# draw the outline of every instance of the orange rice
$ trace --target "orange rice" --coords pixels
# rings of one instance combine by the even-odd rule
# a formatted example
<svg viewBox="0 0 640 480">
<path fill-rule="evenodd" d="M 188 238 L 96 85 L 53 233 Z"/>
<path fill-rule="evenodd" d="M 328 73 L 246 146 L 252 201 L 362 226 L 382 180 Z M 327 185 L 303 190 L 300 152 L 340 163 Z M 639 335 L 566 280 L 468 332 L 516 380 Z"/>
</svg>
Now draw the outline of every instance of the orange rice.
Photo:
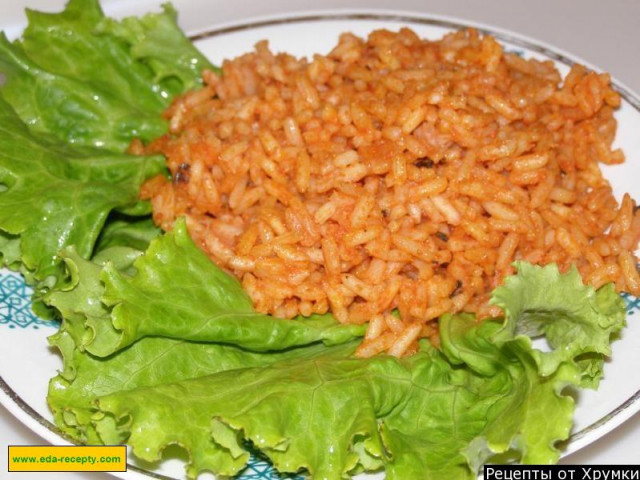
<svg viewBox="0 0 640 480">
<path fill-rule="evenodd" d="M 156 177 L 145 184 L 142 197 L 151 199 L 156 223 L 168 231 L 177 217 L 184 215 L 194 240 L 216 263 L 239 278 L 259 311 L 282 317 L 330 312 L 341 322 L 370 323 L 359 353 L 362 357 L 384 352 L 399 356 L 413 352 L 420 337 L 437 341 L 436 319 L 445 312 L 474 311 L 480 318 L 501 314 L 487 304 L 489 293 L 514 271 L 511 263 L 519 258 L 539 265 L 555 261 L 564 272 L 574 263 L 586 281 L 595 287 L 614 281 L 618 290 L 640 295 L 640 278 L 634 253 L 640 236 L 640 216 L 629 194 L 618 204 L 598 165 L 624 162 L 623 152 L 611 148 L 617 126 L 613 114 L 621 99 L 611 87 L 609 75 L 592 72 L 576 64 L 564 80 L 552 64 L 505 53 L 495 39 L 470 29 L 450 34 L 438 41 L 423 40 L 407 28 L 398 32 L 374 31 L 366 40 L 345 33 L 331 53 L 307 60 L 270 52 L 266 42 L 257 43 L 255 51 L 224 63 L 222 76 L 205 71 L 203 89 L 181 96 L 166 112 L 171 132 L 145 147 L 135 142 L 131 151 L 164 153 L 173 178 Z"/>
</svg>

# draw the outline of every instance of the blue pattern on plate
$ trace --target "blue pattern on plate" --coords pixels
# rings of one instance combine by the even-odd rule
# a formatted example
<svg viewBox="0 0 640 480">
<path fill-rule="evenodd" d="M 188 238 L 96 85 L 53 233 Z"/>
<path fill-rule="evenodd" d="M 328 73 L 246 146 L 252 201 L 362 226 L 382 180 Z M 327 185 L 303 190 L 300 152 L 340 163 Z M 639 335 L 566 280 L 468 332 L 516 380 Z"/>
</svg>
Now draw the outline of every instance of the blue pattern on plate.
<svg viewBox="0 0 640 480">
<path fill-rule="evenodd" d="M 59 324 L 53 322 L 49 322 L 39 319 L 31 310 L 31 301 L 32 289 L 26 285 L 23 279 L 19 274 L 5 270 L 0 272 L 0 325 L 6 325 L 10 328 L 26 328 L 30 326 L 35 329 L 40 325 L 55 327 Z M 235 479 L 240 480 L 303 480 L 304 476 L 294 475 L 280 475 L 260 454 L 254 454 L 245 468 Z M 622 294 L 627 306 L 627 312 L 630 317 L 640 311 L 640 298 L 626 294 Z"/>
<path fill-rule="evenodd" d="M 21 275 L 17 273 L 5 270 L 0 273 L 0 325 L 6 325 L 10 328 L 29 328 L 37 329 L 41 326 L 58 327 L 58 323 L 40 319 L 34 314 L 31 308 L 31 296 L 33 291 L 30 287 L 26 285 Z"/>
<path fill-rule="evenodd" d="M 268 461 L 261 459 L 263 458 L 259 455 L 252 456 L 245 469 L 238 475 L 234 478 L 238 480 L 303 480 L 305 477 L 293 474 L 279 474 Z"/>
<path fill-rule="evenodd" d="M 627 314 L 630 316 L 639 311 L 640 311 L 640 298 L 630 295 L 624 292 L 622 295 L 626 302 L 627 306 Z"/>
</svg>

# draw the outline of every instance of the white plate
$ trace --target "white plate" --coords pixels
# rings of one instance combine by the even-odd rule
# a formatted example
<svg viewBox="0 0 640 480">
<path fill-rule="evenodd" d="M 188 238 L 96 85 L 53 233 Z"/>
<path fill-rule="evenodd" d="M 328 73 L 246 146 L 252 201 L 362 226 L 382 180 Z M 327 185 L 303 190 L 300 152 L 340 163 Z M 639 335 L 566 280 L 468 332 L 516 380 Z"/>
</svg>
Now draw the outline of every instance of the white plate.
<svg viewBox="0 0 640 480">
<path fill-rule="evenodd" d="M 494 36 L 508 49 L 529 57 L 554 60 L 563 74 L 572 62 L 587 63 L 551 47 L 521 36 L 486 26 L 440 17 L 436 18 L 412 13 L 325 11 L 256 19 L 245 23 L 220 25 L 200 30 L 195 37 L 199 48 L 215 63 L 251 50 L 256 41 L 268 38 L 272 51 L 286 51 L 297 56 L 328 52 L 336 43 L 340 32 L 350 31 L 363 36 L 377 28 L 397 29 L 403 26 L 410 26 L 422 37 L 436 39 L 452 29 L 473 26 Z M 66 443 L 52 423 L 45 399 L 48 381 L 62 364 L 57 354 L 47 347 L 46 337 L 54 332 L 52 328 L 33 317 L 28 310 L 28 292 L 19 276 L 5 270 L 0 275 L 0 350 L 2 357 L 0 364 L 0 402 L 22 422 L 49 442 L 56 444 Z M 620 340 L 614 343 L 613 361 L 607 364 L 604 378 L 598 391 L 586 391 L 578 398 L 574 430 L 564 455 L 584 447 L 622 423 L 640 409 L 640 369 L 631 367 L 640 364 L 640 324 L 633 318 L 640 316 L 640 302 L 630 302 L 630 321 Z M 619 126 L 616 145 L 624 149 L 628 159 L 640 155 L 640 99 L 621 84 L 615 84 L 623 97 L 623 104 L 617 115 Z M 619 199 L 625 191 L 640 198 L 640 191 L 635 180 L 640 177 L 640 165 L 629 162 L 623 165 L 605 169 Z M 175 460 L 162 465 L 162 474 L 182 478 L 182 465 Z M 148 476 L 133 467 L 125 474 L 117 474 L 125 478 L 144 478 Z M 273 478 L 254 472 L 252 478 Z"/>
</svg>

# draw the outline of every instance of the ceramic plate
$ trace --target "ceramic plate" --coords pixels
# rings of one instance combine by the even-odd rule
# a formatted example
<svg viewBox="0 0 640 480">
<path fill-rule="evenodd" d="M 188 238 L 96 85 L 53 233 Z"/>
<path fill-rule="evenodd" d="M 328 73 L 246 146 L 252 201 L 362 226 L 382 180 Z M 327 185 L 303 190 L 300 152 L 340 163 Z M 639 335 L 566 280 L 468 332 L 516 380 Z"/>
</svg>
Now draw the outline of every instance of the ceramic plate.
<svg viewBox="0 0 640 480">
<path fill-rule="evenodd" d="M 587 63 L 539 42 L 514 34 L 482 25 L 459 22 L 453 19 L 427 17 L 419 14 L 378 12 L 341 12 L 293 15 L 283 18 L 262 18 L 240 24 L 216 26 L 199 31 L 193 37 L 198 47 L 215 63 L 251 50 L 258 40 L 268 39 L 272 51 L 284 51 L 299 56 L 328 52 L 336 43 L 340 33 L 348 31 L 364 36 L 374 29 L 382 28 L 397 29 L 404 26 L 412 28 L 422 37 L 436 39 L 450 31 L 471 26 L 495 36 L 508 51 L 514 51 L 525 57 L 555 61 L 561 73 L 566 74 L 572 62 Z M 61 366 L 61 358 L 47 345 L 47 337 L 55 332 L 55 326 L 36 317 L 30 310 L 30 290 L 19 275 L 3 269 L 0 274 L 0 402 L 26 425 L 54 445 L 67 443 L 52 423 L 52 418 L 45 401 L 48 381 Z M 613 344 L 613 358 L 605 366 L 605 377 L 597 391 L 583 391 L 578 398 L 573 433 L 564 451 L 565 455 L 584 447 L 619 425 L 640 409 L 640 369 L 631 367 L 640 363 L 640 299 L 625 297 L 628 308 L 628 324 L 620 339 Z M 622 148 L 629 158 L 640 156 L 640 99 L 621 84 L 614 84 L 623 97 L 623 104 L 617 115 L 619 125 L 616 146 Z M 640 189 L 635 179 L 640 177 L 640 164 L 629 163 L 604 169 L 619 200 L 625 191 L 640 199 Z M 157 470 L 151 473 L 131 463 L 127 474 L 116 474 L 125 478 L 180 478 L 184 476 L 182 462 L 170 459 Z M 290 478 L 297 477 L 280 477 L 263 461 L 254 458 L 240 478 L 244 480 Z M 382 478 L 381 474 L 365 478 Z"/>
</svg>

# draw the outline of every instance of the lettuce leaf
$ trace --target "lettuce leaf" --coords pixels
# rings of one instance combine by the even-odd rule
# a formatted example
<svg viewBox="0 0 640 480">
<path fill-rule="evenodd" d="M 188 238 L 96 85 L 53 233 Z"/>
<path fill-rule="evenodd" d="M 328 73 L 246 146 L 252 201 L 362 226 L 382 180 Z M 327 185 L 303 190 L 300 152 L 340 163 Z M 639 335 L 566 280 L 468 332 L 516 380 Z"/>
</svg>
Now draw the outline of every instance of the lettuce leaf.
<svg viewBox="0 0 640 480">
<path fill-rule="evenodd" d="M 253 309 L 251 301 L 237 280 L 220 269 L 193 243 L 187 231 L 185 223 L 181 218 L 172 231 L 152 242 L 148 251 L 132 264 L 138 273 L 133 278 L 121 273 L 117 269 L 107 264 L 101 278 L 106 287 L 101 301 L 111 308 L 111 328 L 106 328 L 84 345 L 93 355 L 106 356 L 146 336 L 161 336 L 192 341 L 223 342 L 256 351 L 280 350 L 321 341 L 328 345 L 343 343 L 364 334 L 364 327 L 357 325 L 338 325 L 330 315 L 291 319 L 280 319 L 257 313 Z M 167 294 L 167 285 L 172 285 L 171 292 Z"/>
<path fill-rule="evenodd" d="M 71 333 L 66 329 L 62 329 L 51 338 L 50 343 L 64 354 L 64 368 L 49 384 L 48 403 L 54 415 L 54 419 L 63 432 L 80 442 L 93 444 L 102 442 L 96 430 L 96 414 L 95 401 L 100 396 L 122 391 L 200 377 L 223 371 L 253 366 L 264 366 L 286 359 L 293 359 L 299 357 L 309 358 L 330 353 L 348 355 L 356 348 L 353 342 L 335 347 L 328 348 L 320 344 L 302 349 L 294 349 L 266 354 L 247 351 L 233 346 L 209 343 L 189 342 L 159 337 L 145 338 L 115 355 L 104 359 L 82 351 L 75 345 Z"/>
<path fill-rule="evenodd" d="M 604 357 L 611 354 L 610 341 L 625 325 L 624 299 L 615 292 L 613 284 L 606 285 L 597 291 L 592 286 L 584 285 L 575 267 L 563 276 L 554 263 L 542 268 L 522 262 L 515 262 L 519 275 L 507 278 L 504 284 L 493 292 L 491 303 L 500 306 L 505 313 L 506 319 L 504 327 L 496 336 L 497 341 L 520 334 L 536 337 L 544 335 L 552 349 L 549 353 L 536 349 L 534 354 L 542 375 L 548 375 L 557 369 L 560 364 L 581 355 L 580 363 L 585 386 L 597 387 L 597 380 L 601 375 Z"/>
<path fill-rule="evenodd" d="M 29 23 L 22 40 L 11 44 L 4 35 L 0 35 L 0 69 L 7 77 L 2 94 L 32 131 L 50 133 L 69 143 L 92 146 L 119 152 L 126 150 L 133 137 L 148 141 L 165 133 L 167 125 L 160 115 L 175 96 L 199 85 L 202 69 L 213 67 L 189 41 L 177 25 L 175 11 L 167 5 L 160 14 L 150 14 L 140 19 L 127 19 L 117 22 L 104 16 L 97 0 L 71 0 L 63 12 L 54 14 L 27 10 Z"/>
<path fill-rule="evenodd" d="M 86 258 L 92 254 L 95 243 L 110 212 L 137 204 L 140 185 L 146 178 L 164 171 L 164 160 L 159 156 L 145 157 L 111 153 L 96 149 L 71 147 L 52 137 L 32 133 L 7 103 L 0 96 L 0 184 L 4 187 L 0 193 L 0 230 L 5 241 L 0 243 L 0 253 L 5 265 L 20 269 L 34 281 L 47 281 L 48 286 L 57 282 L 64 277 L 58 252 L 67 246 L 74 245 L 78 253 Z"/>
<path fill-rule="evenodd" d="M 134 454 L 149 462 L 159 461 L 166 446 L 175 442 L 189 451 L 188 475 L 192 477 L 205 470 L 231 475 L 241 470 L 248 458 L 247 441 L 263 451 L 280 471 L 307 471 L 318 478 L 341 479 L 361 471 L 385 470 L 388 479 L 429 478 L 472 479 L 482 464 L 500 455 L 511 455 L 526 463 L 555 463 L 560 453 L 554 444 L 569 437 L 575 400 L 564 389 L 582 384 L 580 356 L 611 340 L 602 332 L 625 312 L 609 286 L 596 292 L 595 312 L 584 309 L 567 322 L 565 305 L 584 295 L 584 285 L 573 278 L 574 273 L 558 276 L 566 302 L 546 311 L 545 321 L 559 320 L 550 354 L 571 350 L 543 374 L 539 354 L 527 335 L 517 333 L 526 315 L 478 323 L 470 314 L 446 315 L 440 320 L 441 350 L 424 343 L 419 353 L 405 360 L 384 356 L 359 360 L 352 356 L 357 340 L 330 347 L 322 344 L 323 330 L 315 331 L 315 341 L 292 349 L 288 342 L 271 343 L 272 325 L 252 324 L 266 342 L 254 352 L 247 350 L 242 335 L 234 335 L 251 305 L 235 281 L 219 270 L 192 244 L 181 221 L 173 231 L 151 242 L 148 251 L 131 262 L 114 259 L 99 266 L 70 253 L 67 257 L 70 272 L 75 272 L 75 288 L 50 294 L 49 300 L 69 320 L 51 341 L 65 356 L 65 370 L 51 382 L 49 402 L 63 431 L 84 441 L 131 444 Z M 84 336 L 93 320 L 147 332 L 131 343 L 112 344 L 113 353 L 102 358 L 93 354 L 90 348 L 104 333 L 89 341 Z M 515 304 L 526 297 L 522 289 L 553 275 L 553 267 L 519 266 L 518 276 L 506 282 L 493 300 Z M 207 330 L 207 342 L 162 337 L 157 334 L 190 330 Z M 581 337 L 576 348 L 569 334 L 577 323 L 593 335 L 592 343 Z M 210 323 L 224 307 L 228 312 L 214 329 Z M 172 318 L 178 327 L 162 325 Z M 74 334 L 73 319 L 81 326 Z"/>
<path fill-rule="evenodd" d="M 143 217 L 134 217 L 123 215 L 118 212 L 114 212 L 110 216 L 101 232 L 94 249 L 94 257 L 100 254 L 103 250 L 115 247 L 129 247 L 142 252 L 147 249 L 150 242 L 161 234 L 161 229 L 156 226 L 151 218 L 147 216 Z"/>
<path fill-rule="evenodd" d="M 177 12 L 171 4 L 166 3 L 162 6 L 163 14 L 148 14 L 141 17 L 128 17 L 119 22 L 110 18 L 104 18 L 98 26 L 97 33 L 105 35 L 110 35 L 121 40 L 128 45 L 130 54 L 135 60 L 148 64 L 154 74 L 154 81 L 161 87 L 156 91 L 164 99 L 180 94 L 201 85 L 201 74 L 204 69 L 208 69 L 218 72 L 222 71 L 217 67 L 212 65 L 193 45 L 177 25 Z"/>
<path fill-rule="evenodd" d="M 136 200 L 141 183 L 151 176 L 167 172 L 162 157 L 134 157 L 122 153 L 135 137 L 147 141 L 165 133 L 168 124 L 160 116 L 175 96 L 200 85 L 202 69 L 213 67 L 189 41 L 177 25 L 175 9 L 166 5 L 161 13 L 116 21 L 105 17 L 97 0 L 70 0 L 64 11 L 55 14 L 27 10 L 29 23 L 21 39 L 12 43 L 0 32 L 0 72 L 4 77 L 0 101 L 0 253 L 4 265 L 21 270 L 29 283 L 38 284 L 36 295 L 65 279 L 59 251 L 71 245 L 86 259 L 115 244 L 145 249 L 145 242 L 158 235 L 149 220 L 137 221 L 134 217 L 151 213 L 149 203 Z M 114 210 L 123 214 L 112 222 L 106 219 L 115 217 Z"/>
<path fill-rule="evenodd" d="M 331 356 L 278 362 L 268 366 L 228 371 L 184 381 L 114 393 L 98 399 L 99 409 L 111 419 L 101 426 L 101 438 L 107 443 L 126 438 L 135 454 L 148 461 L 159 460 L 163 447 L 177 442 L 194 453 L 211 447 L 208 435 L 213 435 L 214 442 L 227 449 L 227 461 L 216 465 L 194 456 L 187 472 L 192 477 L 205 468 L 226 474 L 236 458 L 248 459 L 243 440 L 249 440 L 272 460 L 275 467 L 282 471 L 307 470 L 315 478 L 340 479 L 364 468 L 377 469 L 384 466 L 388 479 L 425 478 L 471 479 L 475 476 L 469 457 L 478 466 L 496 454 L 516 448 L 526 463 L 554 463 L 560 454 L 553 444 L 568 437 L 574 405 L 573 397 L 560 394 L 565 385 L 578 383 L 580 377 L 575 365 L 564 364 L 549 379 L 540 376 L 528 345 L 521 341 L 498 346 L 488 340 L 499 326 L 491 322 L 478 326 L 472 318 L 463 315 L 447 317 L 442 326 L 456 331 L 451 348 L 471 335 L 484 340 L 478 355 L 495 357 L 496 371 L 490 376 L 475 372 L 473 362 L 456 368 L 445 355 L 431 348 L 403 361 L 384 355 L 366 360 Z M 547 421 L 540 418 L 544 412 L 552 412 Z"/>
<path fill-rule="evenodd" d="M 234 346 L 211 343 L 201 343 L 158 337 L 147 337 L 107 358 L 96 357 L 85 350 L 83 345 L 93 334 L 92 329 L 109 320 L 109 308 L 99 300 L 105 291 L 100 276 L 105 264 L 122 271 L 130 270 L 135 260 L 142 252 L 118 246 L 103 250 L 101 262 L 85 260 L 70 247 L 62 253 L 70 277 L 66 286 L 47 293 L 45 301 L 59 311 L 63 320 L 60 330 L 50 338 L 50 344 L 60 350 L 63 356 L 64 368 L 50 383 L 48 401 L 57 424 L 66 434 L 79 441 L 87 443 L 101 443 L 96 427 L 96 409 L 94 403 L 99 396 L 130 389 L 149 386 L 203 376 L 232 369 L 269 365 L 284 359 L 311 358 L 329 353 L 344 356 L 351 354 L 357 346 L 352 342 L 329 348 L 320 343 L 301 349 L 294 348 L 276 352 L 262 353 L 250 352 Z"/>
<path fill-rule="evenodd" d="M 172 231 L 150 242 L 148 250 L 144 252 L 115 244 L 94 257 L 92 261 L 84 260 L 74 248 L 61 252 L 69 278 L 66 286 L 46 295 L 45 302 L 58 310 L 65 321 L 61 328 L 68 331 L 77 347 L 99 357 L 107 357 L 145 337 L 164 337 L 197 342 L 225 343 L 260 352 L 275 351 L 320 342 L 329 345 L 343 344 L 363 335 L 365 327 L 354 325 L 338 325 L 330 315 L 284 320 L 256 313 L 249 298 L 237 280 L 217 267 L 193 242 L 188 234 L 184 220 L 180 218 Z"/>
</svg>

